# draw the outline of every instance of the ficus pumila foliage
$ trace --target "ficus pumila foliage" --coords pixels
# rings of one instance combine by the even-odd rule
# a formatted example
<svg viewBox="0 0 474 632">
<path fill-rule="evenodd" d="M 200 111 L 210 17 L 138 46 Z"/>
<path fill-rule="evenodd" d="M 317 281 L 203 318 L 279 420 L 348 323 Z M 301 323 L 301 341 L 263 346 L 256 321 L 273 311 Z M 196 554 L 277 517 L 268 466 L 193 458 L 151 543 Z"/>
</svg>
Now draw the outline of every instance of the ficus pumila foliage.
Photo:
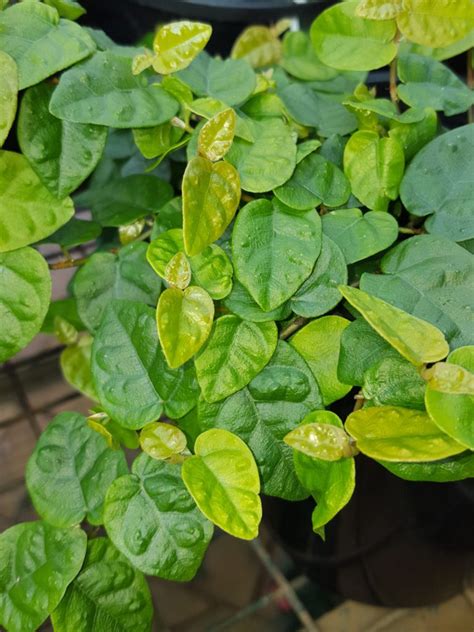
<svg viewBox="0 0 474 632">
<path fill-rule="evenodd" d="M 309 33 L 288 31 L 288 22 L 247 28 L 237 40 L 228 60 L 204 52 L 212 30 L 207 24 L 182 21 L 158 28 L 151 48 L 117 46 L 102 32 L 75 23 L 84 10 L 73 0 L 24 1 L 0 10 L 0 278 L 0 361 L 13 357 L 41 331 L 56 335 L 65 346 L 60 359 L 65 378 L 92 401 L 89 418 L 70 411 L 57 415 L 42 434 L 25 471 L 28 490 L 40 520 L 13 526 L 0 536 L 0 623 L 10 632 L 34 631 L 50 615 L 55 631 L 66 632 L 149 629 L 153 610 L 144 574 L 185 582 L 196 574 L 216 526 L 241 539 L 256 538 L 262 516 L 260 493 L 294 501 L 314 496 L 313 528 L 319 535 L 352 496 L 359 452 L 399 476 L 414 481 L 455 481 L 474 476 L 474 346 L 472 316 L 474 213 L 474 124 L 450 125 L 448 117 L 472 112 L 473 90 L 443 62 L 473 46 L 473 3 L 469 0 L 363 0 L 337 3 L 316 18 Z M 77 266 L 67 299 L 51 303 L 51 276 L 56 268 Z M 390 99 L 376 93 L 367 72 L 391 64 Z M 50 271 L 40 251 L 42 243 L 58 244 L 68 255 Z M 345 419 L 338 417 L 339 401 L 350 399 L 355 410 Z M 85 243 L 92 254 L 77 261 L 68 251 Z M 91 209 L 90 219 L 75 217 L 76 209 Z"/>
</svg>

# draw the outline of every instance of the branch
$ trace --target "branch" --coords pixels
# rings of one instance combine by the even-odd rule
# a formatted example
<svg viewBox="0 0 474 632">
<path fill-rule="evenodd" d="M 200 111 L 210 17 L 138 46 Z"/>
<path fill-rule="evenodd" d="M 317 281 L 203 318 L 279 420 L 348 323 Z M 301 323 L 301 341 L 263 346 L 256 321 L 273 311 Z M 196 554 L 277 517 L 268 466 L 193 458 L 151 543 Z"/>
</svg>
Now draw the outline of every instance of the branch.
<svg viewBox="0 0 474 632">
<path fill-rule="evenodd" d="M 72 259 L 67 259 L 63 260 L 53 263 L 49 264 L 49 270 L 60 270 L 74 267 L 78 267 L 86 263 L 89 257 L 82 257 L 84 258 Z"/>
<path fill-rule="evenodd" d="M 301 317 L 297 317 L 287 325 L 287 327 L 282 330 L 280 334 L 280 339 L 285 340 L 291 336 L 294 333 L 303 327 L 309 322 L 308 318 Z"/>
</svg>

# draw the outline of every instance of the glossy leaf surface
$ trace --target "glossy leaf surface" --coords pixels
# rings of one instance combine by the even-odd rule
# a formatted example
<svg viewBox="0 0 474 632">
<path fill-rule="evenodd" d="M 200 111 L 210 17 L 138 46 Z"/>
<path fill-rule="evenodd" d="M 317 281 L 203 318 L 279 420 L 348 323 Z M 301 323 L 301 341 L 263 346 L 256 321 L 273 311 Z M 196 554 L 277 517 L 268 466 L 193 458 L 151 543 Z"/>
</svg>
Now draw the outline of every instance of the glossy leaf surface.
<svg viewBox="0 0 474 632">
<path fill-rule="evenodd" d="M 293 430 L 285 436 L 285 442 L 294 449 L 310 457 L 332 462 L 353 456 L 354 452 L 352 448 L 349 436 L 340 428 L 327 422 L 327 417 L 334 414 L 329 411 L 320 411 L 311 414 L 312 423 L 304 423 Z"/>
<path fill-rule="evenodd" d="M 151 457 L 158 460 L 164 460 L 183 451 L 186 447 L 186 437 L 177 427 L 168 423 L 160 422 L 153 422 L 143 428 L 140 433 L 140 445 L 143 451 Z"/>
<path fill-rule="evenodd" d="M 186 68 L 196 56 L 206 45 L 212 33 L 212 29 L 210 25 L 197 22 L 181 21 L 162 26 L 158 31 L 153 41 L 153 48 L 155 53 L 155 57 L 153 61 L 153 66 L 156 72 L 165 75 Z"/>
<path fill-rule="evenodd" d="M 4 51 L 0 51 L 0 70 L 1 74 L 0 93 L 0 147 L 2 146 L 7 137 L 15 118 L 17 106 L 18 82 L 18 71 L 14 60 Z"/>
<path fill-rule="evenodd" d="M 204 124 L 199 133 L 198 144 L 199 154 L 208 159 L 214 162 L 223 158 L 230 148 L 235 134 L 236 116 L 235 111 L 230 108 L 217 114 Z"/>
</svg>

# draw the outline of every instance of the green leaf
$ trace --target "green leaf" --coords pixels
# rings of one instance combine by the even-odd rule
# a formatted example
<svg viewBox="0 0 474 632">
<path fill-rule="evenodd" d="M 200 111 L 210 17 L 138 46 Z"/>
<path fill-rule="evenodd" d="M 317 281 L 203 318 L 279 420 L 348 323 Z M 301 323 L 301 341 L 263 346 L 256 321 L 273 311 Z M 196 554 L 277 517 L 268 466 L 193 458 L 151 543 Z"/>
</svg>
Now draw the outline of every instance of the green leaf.
<svg viewBox="0 0 474 632">
<path fill-rule="evenodd" d="M 384 301 L 361 290 L 348 286 L 340 286 L 340 291 L 349 303 L 359 311 L 368 323 L 404 357 L 416 366 L 442 359 L 449 353 L 449 347 L 442 332 L 431 324 L 404 311 Z"/>
<path fill-rule="evenodd" d="M 277 36 L 271 28 L 265 26 L 253 25 L 246 28 L 239 36 L 234 43 L 231 53 L 232 59 L 245 59 L 255 68 L 271 65 L 279 62 L 281 55 L 281 43 Z"/>
<path fill-rule="evenodd" d="M 367 258 L 387 248 L 398 239 L 398 225 L 394 217 L 388 214 L 371 211 L 364 214 L 357 208 L 334 210 L 322 216 L 322 231 L 335 242 L 342 252 L 347 264 L 353 263 Z"/>
<path fill-rule="evenodd" d="M 414 462 L 419 461 L 434 461 L 457 454 L 461 453 L 465 448 L 445 434 L 436 426 L 425 412 L 400 407 L 384 406 L 361 409 L 350 414 L 346 421 L 345 427 L 348 433 L 356 440 L 358 449 L 371 458 L 392 461 Z"/>
<path fill-rule="evenodd" d="M 2 208 L 2 224 L 0 228 L 0 252 L 15 250 L 40 240 L 51 234 L 70 219 L 74 212 L 74 207 L 71 198 L 58 200 L 46 189 L 32 169 L 24 156 L 13 152 L 0 150 L 0 208 Z"/>
<path fill-rule="evenodd" d="M 128 472 L 124 452 L 110 449 L 104 439 L 87 425 L 85 416 L 67 412 L 58 414 L 42 433 L 28 462 L 26 473 L 26 483 L 34 506 L 39 515 L 53 525 L 59 527 L 68 527 L 78 524 L 86 518 L 92 524 L 102 524 L 105 495 L 110 484 L 119 476 Z"/>
<path fill-rule="evenodd" d="M 213 58 L 203 51 L 194 61 L 189 68 L 176 75 L 189 86 L 195 94 L 201 97 L 210 97 L 223 102 L 225 107 L 237 105 L 247 100 L 253 92 L 256 86 L 256 76 L 248 62 L 243 60 Z"/>
<path fill-rule="evenodd" d="M 157 84 L 148 84 L 147 78 L 143 76 L 137 77 L 132 74 L 131 59 L 111 51 L 98 52 L 89 59 L 64 73 L 53 94 L 50 104 L 50 111 L 56 117 L 77 123 L 103 125 L 116 128 L 128 128 L 151 127 L 167 122 L 178 112 L 179 103 Z"/>
<path fill-rule="evenodd" d="M 168 423 L 158 422 L 152 422 L 143 428 L 140 433 L 140 446 L 144 452 L 154 459 L 160 460 L 164 460 L 181 453 L 186 447 L 186 436 L 175 426 Z"/>
<path fill-rule="evenodd" d="M 2 363 L 26 346 L 40 330 L 48 309 L 51 296 L 51 279 L 46 261 L 37 251 L 31 248 L 24 248 L 8 253 L 0 253 L 0 363 Z"/>
<path fill-rule="evenodd" d="M 342 253 L 338 246 L 330 238 L 323 234 L 321 251 L 311 274 L 292 297 L 290 301 L 291 308 L 296 314 L 306 317 L 317 317 L 329 311 L 340 302 L 341 296 L 337 287 L 342 283 L 347 283 L 347 267 Z"/>
<path fill-rule="evenodd" d="M 240 210 L 234 226 L 232 237 L 232 250 L 236 276 L 263 310 L 269 311 L 278 307 L 291 297 L 311 273 L 321 249 L 321 220 L 314 210 L 299 212 L 295 211 L 276 200 L 259 199 L 249 203 Z"/>
<path fill-rule="evenodd" d="M 390 121 L 390 127 L 389 136 L 399 142 L 403 148 L 406 162 L 410 161 L 422 148 L 436 136 L 438 127 L 438 119 L 435 111 L 431 108 L 425 108 L 425 116 L 421 121 L 413 123 L 402 123 L 398 121 Z"/>
<path fill-rule="evenodd" d="M 156 238 L 151 241 L 147 248 L 146 258 L 148 262 L 159 276 L 165 278 L 166 272 L 166 268 L 175 255 L 184 250 L 183 232 L 181 228 L 173 228 L 159 234 Z"/>
<path fill-rule="evenodd" d="M 464 368 L 473 373 L 474 373 L 474 344 L 469 346 L 459 347 L 450 353 L 447 359 L 448 362 L 455 364 Z"/>
<path fill-rule="evenodd" d="M 174 197 L 174 198 L 162 206 L 159 210 L 157 215 L 154 220 L 151 238 L 153 240 L 160 234 L 165 231 L 174 228 L 180 228 L 182 225 L 182 216 L 181 197 Z"/>
<path fill-rule="evenodd" d="M 406 407 L 424 410 L 424 400 L 426 385 L 416 367 L 397 354 L 386 356 L 375 362 L 365 371 L 363 378 L 363 394 L 365 399 L 378 406 L 382 405 Z"/>
<path fill-rule="evenodd" d="M 396 55 L 397 47 L 393 40 L 396 34 L 396 23 L 392 20 L 381 21 L 367 20 L 357 16 L 356 11 L 358 2 L 343 2 L 323 11 L 312 24 L 310 33 L 314 48 L 320 59 L 327 65 L 340 70 L 372 70 L 389 64 Z"/>
<path fill-rule="evenodd" d="M 284 320 L 290 316 L 291 312 L 291 308 L 288 302 L 283 304 L 274 310 L 266 312 L 262 310 L 242 284 L 235 280 L 233 284 L 231 293 L 224 299 L 224 304 L 226 308 L 244 320 L 255 322 L 277 321 Z"/>
<path fill-rule="evenodd" d="M 236 120 L 236 115 L 233 109 L 229 108 L 214 116 L 204 124 L 199 133 L 198 142 L 198 148 L 199 154 L 211 161 L 217 161 L 223 158 L 230 148 L 232 144 L 235 132 Z"/>
<path fill-rule="evenodd" d="M 146 261 L 146 244 L 139 242 L 134 242 L 120 249 L 117 255 L 110 253 L 99 252 L 92 255 L 84 265 L 79 269 L 74 278 L 72 286 L 73 293 L 77 301 L 77 306 L 80 317 L 89 330 L 93 332 L 98 329 L 105 309 L 113 299 L 123 299 L 140 302 L 154 306 L 160 293 L 161 283 Z"/>
<path fill-rule="evenodd" d="M 153 48 L 155 55 L 153 62 L 153 67 L 156 72 L 166 75 L 186 68 L 206 45 L 212 33 L 212 27 L 207 24 L 196 22 L 184 21 L 180 21 L 164 25 L 159 29 L 154 38 L 153 43 Z"/>
<path fill-rule="evenodd" d="M 349 198 L 351 192 L 348 180 L 337 166 L 319 154 L 312 153 L 298 164 L 291 178 L 283 185 L 275 189 L 274 193 L 280 201 L 294 209 L 303 210 L 313 208 L 323 203 L 326 207 L 335 207 L 343 205 Z"/>
<path fill-rule="evenodd" d="M 190 457 L 183 463 L 182 470 L 183 481 L 199 508 L 209 520 L 231 535 L 244 539 L 253 539 L 257 537 L 262 514 L 261 502 L 258 495 L 260 491 L 260 482 L 257 468 L 252 453 L 244 442 L 234 434 L 222 429 L 213 429 L 205 432 L 198 437 L 195 443 L 195 455 Z"/>
<path fill-rule="evenodd" d="M 63 198 L 77 188 L 90 174 L 95 168 L 104 150 L 107 134 L 105 127 L 72 123 L 58 119 L 50 114 L 48 107 L 51 96 L 54 91 L 54 86 L 44 83 L 28 89 L 22 100 L 18 122 L 18 139 L 22 151 L 43 183 L 56 198 Z"/>
<path fill-rule="evenodd" d="M 42 243 L 55 243 L 66 249 L 70 249 L 94 240 L 101 234 L 102 228 L 99 224 L 93 221 L 83 220 L 72 217 L 69 221 L 53 233 L 44 239 Z"/>
<path fill-rule="evenodd" d="M 75 20 L 82 16 L 86 11 L 79 3 L 74 0 L 45 0 L 45 4 L 55 8 L 58 12 L 60 16 L 69 20 Z"/>
<path fill-rule="evenodd" d="M 270 322 L 256 323 L 243 320 L 234 315 L 226 315 L 216 320 L 212 332 L 206 345 L 195 361 L 197 376 L 204 398 L 209 402 L 215 402 L 225 398 L 247 385 L 268 363 L 276 348 L 278 331 L 275 324 Z"/>
<path fill-rule="evenodd" d="M 18 73 L 16 63 L 7 53 L 0 50 L 0 74 L 2 78 L 0 85 L 0 147 L 2 146 L 8 135 L 11 127 L 14 121 L 17 108 L 18 80 Z"/>
<path fill-rule="evenodd" d="M 320 148 L 322 144 L 319 140 L 315 139 L 311 139 L 297 144 L 296 163 L 298 164 L 308 156 Z"/>
<path fill-rule="evenodd" d="M 395 201 L 398 197 L 400 184 L 404 172 L 405 160 L 402 146 L 393 138 L 388 137 L 380 138 L 377 133 L 369 130 L 362 130 L 353 134 L 346 145 L 344 153 L 344 171 L 350 182 L 353 194 L 365 205 L 373 211 L 387 211 L 390 199 Z"/>
<path fill-rule="evenodd" d="M 406 240 L 387 253 L 382 260 L 381 265 L 382 275 L 363 274 L 361 280 L 361 289 L 395 305 L 417 317 L 432 323 L 442 331 L 452 348 L 474 343 L 471 324 L 473 305 L 471 289 L 474 282 L 474 261 L 472 255 L 460 246 L 444 238 L 426 235 L 421 235 Z"/>
<path fill-rule="evenodd" d="M 471 168 L 472 154 L 472 146 L 474 142 L 474 123 L 453 130 L 434 139 L 417 154 L 408 167 L 400 189 L 400 193 L 403 204 L 411 214 L 422 217 L 429 215 L 424 227 L 428 232 L 445 237 L 454 241 L 463 241 L 474 237 L 474 179 Z"/>
<path fill-rule="evenodd" d="M 167 152 L 180 141 L 183 135 L 183 130 L 174 126 L 170 123 L 166 122 L 154 127 L 146 128 L 139 128 L 132 130 L 135 143 L 143 156 L 148 159 L 152 159 Z"/>
<path fill-rule="evenodd" d="M 294 451 L 293 455 L 296 472 L 299 479 L 306 489 L 311 493 L 317 504 L 312 515 L 312 522 L 313 530 L 324 538 L 324 527 L 351 499 L 355 486 L 355 462 L 353 458 L 347 458 L 334 462 L 325 461 Z M 315 422 L 327 424 L 339 429 L 343 428 L 342 424 L 337 415 L 329 411 L 315 411 L 305 417 L 300 427 Z"/>
<path fill-rule="evenodd" d="M 474 429 L 473 425 L 474 413 L 474 373 L 450 362 L 436 364 L 424 373 L 427 383 L 425 399 L 426 408 L 431 418 L 439 428 L 451 437 L 469 449 L 474 450 Z"/>
<path fill-rule="evenodd" d="M 327 423 L 326 418 L 335 414 L 328 411 L 318 411 L 310 415 L 315 420 L 310 423 L 304 423 L 293 430 L 285 436 L 284 441 L 292 448 L 310 457 L 332 462 L 353 456 L 354 452 L 349 436 L 345 433 L 343 429 L 331 424 Z"/>
<path fill-rule="evenodd" d="M 372 129 L 376 131 L 380 129 L 379 117 L 383 120 L 404 122 L 408 124 L 418 122 L 424 118 L 424 112 L 420 109 L 409 109 L 400 114 L 395 103 L 387 99 L 379 98 L 371 98 L 371 93 L 364 85 L 359 89 L 356 89 L 354 96 L 348 98 L 343 104 L 357 115 L 361 129 Z M 362 95 L 358 94 L 358 90 L 359 92 L 363 90 Z M 372 120 L 375 121 L 372 127 Z M 364 100 L 357 100 L 362 98 Z"/>
<path fill-rule="evenodd" d="M 446 482 L 451 482 L 474 478 L 474 454 L 469 451 L 438 461 L 414 463 L 379 461 L 381 465 L 401 479 L 413 481 Z"/>
<path fill-rule="evenodd" d="M 281 62 L 281 66 L 291 75 L 303 81 L 310 81 L 314 80 L 325 81 L 333 78 L 337 75 L 337 71 L 322 63 L 315 52 L 308 34 L 302 31 L 294 31 L 286 33 L 283 39 L 283 56 Z"/>
<path fill-rule="evenodd" d="M 404 83 L 398 86 L 398 94 L 403 102 L 413 107 L 431 107 L 436 110 L 441 111 L 450 116 L 464 112 L 474 103 L 474 93 L 450 69 L 439 62 L 426 56 L 412 54 L 400 55 L 397 66 L 399 78 Z"/>
<path fill-rule="evenodd" d="M 183 290 L 189 286 L 191 279 L 191 268 L 187 257 L 183 252 L 179 252 L 172 257 L 172 258 L 166 266 L 164 278 L 168 285 Z"/>
<path fill-rule="evenodd" d="M 113 632 L 117 631 L 130 632 L 141 630 L 148 631 L 151 627 L 153 612 L 150 592 L 145 578 L 115 549 L 107 538 L 100 537 L 89 541 L 85 561 L 80 573 L 69 587 L 63 599 L 51 616 L 55 632 L 89 632 L 96 630 L 102 632 Z"/>
<path fill-rule="evenodd" d="M 301 355 L 308 364 L 321 390 L 325 407 L 341 398 L 351 390 L 351 385 L 340 382 L 337 376 L 337 368 L 339 357 L 340 339 L 345 328 L 349 325 L 349 321 L 339 316 L 325 316 L 309 323 L 299 331 L 291 338 L 290 343 Z"/>
<path fill-rule="evenodd" d="M 187 413 L 197 403 L 198 391 L 193 366 L 184 367 L 178 371 L 170 370 L 167 366 L 158 342 L 154 313 L 151 308 L 141 303 L 128 301 L 115 301 L 108 307 L 95 338 L 92 353 L 92 372 L 99 400 L 105 411 L 116 421 L 127 428 L 135 429 L 140 428 L 160 417 L 163 409 L 169 417 L 180 417 Z"/>
<path fill-rule="evenodd" d="M 148 574 L 175 581 L 188 581 L 193 578 L 200 565 L 213 533 L 213 527 L 197 508 L 183 483 L 180 466 L 163 461 L 157 461 L 142 453 L 134 462 L 131 474 L 117 479 L 110 488 L 106 499 L 105 522 L 107 531 L 114 544 L 129 560 L 136 567 Z"/>
<path fill-rule="evenodd" d="M 41 327 L 41 333 L 54 334 L 56 329 L 55 324 L 56 317 L 59 316 L 66 320 L 79 331 L 83 331 L 85 327 L 78 314 L 76 300 L 73 298 L 67 298 L 54 301 L 50 303 L 46 316 Z"/>
<path fill-rule="evenodd" d="M 397 25 L 403 36 L 409 40 L 415 43 L 433 47 L 442 47 L 447 46 L 464 37 L 474 26 L 474 14 L 471 0 L 456 0 L 456 2 L 446 2 L 433 4 L 430 0 L 403 0 L 403 10 L 397 17 Z"/>
<path fill-rule="evenodd" d="M 265 494 L 291 500 L 304 499 L 306 495 L 297 479 L 294 469 L 291 449 L 283 441 L 284 436 L 291 430 L 311 411 L 323 407 L 322 399 L 316 382 L 308 366 L 299 354 L 287 343 L 280 340 L 270 361 L 262 371 L 251 381 L 249 385 L 228 398 L 217 403 L 210 404 L 201 398 L 198 405 L 198 425 L 201 431 L 213 428 L 222 428 L 237 434 L 249 447 L 254 455 L 262 481 L 262 490 Z"/>
<path fill-rule="evenodd" d="M 161 295 L 159 300 L 156 315 L 159 338 L 168 365 L 173 369 L 178 368 L 197 353 L 207 339 L 210 333 L 214 316 L 214 307 L 213 302 L 208 293 L 200 287 L 190 286 L 183 291 L 176 288 L 168 288 Z"/>
<path fill-rule="evenodd" d="M 227 160 L 237 168 L 243 189 L 250 192 L 264 192 L 272 190 L 287 181 L 291 176 L 296 164 L 296 148 L 295 139 L 289 127 L 280 119 L 271 118 L 259 121 L 249 119 L 247 123 L 255 140 L 252 142 L 236 137 L 227 155 Z"/>
<path fill-rule="evenodd" d="M 97 394 L 93 383 L 91 371 L 91 352 L 93 340 L 89 334 L 84 334 L 79 340 L 62 351 L 60 358 L 60 363 L 63 375 L 67 382 L 77 390 L 92 400 L 97 401 Z"/>
<path fill-rule="evenodd" d="M 59 19 L 58 12 L 53 8 L 38 2 L 22 2 L 12 6 L 5 11 L 0 12 L 0 49 L 10 55 L 18 66 L 19 90 L 38 83 L 44 79 L 76 63 L 92 54 L 96 47 L 94 42 L 85 30 L 76 24 L 68 20 Z"/>
<path fill-rule="evenodd" d="M 190 262 L 193 278 L 193 282 L 207 291 L 213 300 L 218 300 L 225 298 L 230 292 L 232 288 L 232 283 L 233 269 L 231 261 L 223 249 L 213 243 L 199 254 L 190 258 Z"/>
<path fill-rule="evenodd" d="M 87 540 L 86 534 L 81 529 L 59 529 L 40 521 L 17 524 L 0 534 L 0 563 L 2 570 L 0 590 L 0 623 L 10 632 L 31 632 L 37 630 L 62 599 L 68 585 L 79 572 L 85 555 Z"/>
<path fill-rule="evenodd" d="M 224 160 L 214 163 L 204 157 L 195 157 L 188 164 L 184 173 L 182 186 L 183 200 L 183 231 L 185 250 L 189 256 L 200 254 L 205 248 L 221 237 L 234 216 L 240 200 L 240 186 L 239 175 L 233 166 Z"/>
<path fill-rule="evenodd" d="M 403 9 L 403 0 L 361 0 L 357 6 L 356 13 L 359 17 L 375 20 L 388 20 L 397 17 L 399 13 L 401 13 Z"/>
</svg>

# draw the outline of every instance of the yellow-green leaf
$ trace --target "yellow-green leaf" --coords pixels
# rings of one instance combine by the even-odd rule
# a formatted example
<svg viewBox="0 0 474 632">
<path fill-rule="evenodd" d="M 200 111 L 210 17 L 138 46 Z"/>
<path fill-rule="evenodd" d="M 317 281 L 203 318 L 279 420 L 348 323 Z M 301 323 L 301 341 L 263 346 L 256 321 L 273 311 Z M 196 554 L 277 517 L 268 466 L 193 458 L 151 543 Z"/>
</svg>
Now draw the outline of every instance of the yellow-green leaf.
<svg viewBox="0 0 474 632">
<path fill-rule="evenodd" d="M 191 279 L 191 269 L 190 264 L 186 256 L 183 252 L 177 252 L 166 265 L 164 278 L 169 285 L 176 287 L 182 290 L 186 289 L 190 283 Z"/>
<path fill-rule="evenodd" d="M 257 537 L 262 514 L 261 502 L 259 497 L 260 483 L 257 467 L 251 451 L 240 438 L 228 431 L 221 429 L 212 429 L 205 432 L 198 437 L 195 444 L 195 454 L 184 461 L 182 468 L 182 477 L 186 486 L 202 513 L 211 521 L 225 531 L 236 537 L 249 540 Z"/>
<path fill-rule="evenodd" d="M 15 118 L 17 106 L 18 84 L 18 73 L 16 63 L 7 53 L 0 50 L 0 148 L 6 139 Z"/>
<path fill-rule="evenodd" d="M 154 270 L 160 277 L 165 278 L 167 265 L 178 252 L 183 251 L 184 247 L 182 228 L 173 228 L 163 232 L 155 239 L 151 241 L 147 248 L 146 257 L 148 262 Z"/>
<path fill-rule="evenodd" d="M 214 304 L 208 293 L 200 287 L 190 286 L 183 291 L 176 288 L 168 288 L 161 294 L 157 308 L 157 321 L 158 333 L 165 357 L 170 368 L 178 368 L 194 355 L 201 347 L 208 337 L 211 330 L 214 314 Z"/>
<path fill-rule="evenodd" d="M 449 352 L 449 346 L 442 332 L 430 323 L 413 316 L 394 306 L 361 290 L 348 286 L 339 286 L 339 290 L 349 303 L 358 310 L 375 331 L 386 340 L 404 357 L 415 365 L 434 362 L 445 358 Z"/>
<path fill-rule="evenodd" d="M 218 113 L 205 123 L 199 134 L 198 141 L 198 150 L 200 155 L 214 162 L 223 158 L 231 146 L 234 137 L 236 124 L 236 116 L 235 112 L 231 107 L 219 113 Z"/>
<path fill-rule="evenodd" d="M 350 438 L 344 430 L 336 425 L 332 425 L 329 420 L 338 416 L 330 411 L 320 410 L 311 414 L 313 421 L 299 426 L 287 434 L 284 438 L 285 443 L 296 450 L 311 457 L 327 461 L 336 461 L 342 458 L 352 457 L 356 452 Z"/>
<path fill-rule="evenodd" d="M 181 453 L 186 447 L 186 438 L 183 432 L 178 428 L 168 423 L 158 422 L 152 422 L 144 427 L 140 433 L 140 445 L 143 451 L 151 457 L 158 460 L 164 460 Z"/>
<path fill-rule="evenodd" d="M 364 18 L 376 20 L 386 20 L 395 18 L 403 9 L 403 0 L 361 0 L 356 10 L 357 16 Z"/>
<path fill-rule="evenodd" d="M 235 59 L 245 59 L 255 68 L 271 65 L 279 62 L 282 48 L 281 43 L 276 34 L 270 27 L 256 25 L 250 26 L 243 31 L 234 43 L 231 53 L 231 57 Z"/>
<path fill-rule="evenodd" d="M 383 406 L 367 408 L 351 413 L 347 419 L 345 426 L 346 430 L 356 441 L 358 449 L 363 453 L 375 459 L 380 459 L 388 461 L 421 462 L 436 461 L 463 452 L 466 448 L 441 431 L 425 412 L 407 408 Z"/>
<path fill-rule="evenodd" d="M 69 384 L 92 400 L 98 401 L 98 399 L 93 381 L 91 370 L 91 353 L 93 338 L 88 334 L 83 334 L 78 341 L 64 349 L 60 357 L 60 364 L 64 377 Z"/>
<path fill-rule="evenodd" d="M 237 171 L 232 165 L 225 161 L 214 163 L 205 158 L 199 156 L 192 159 L 188 164 L 183 177 L 182 189 L 183 199 L 183 231 L 185 251 L 190 256 L 197 255 L 221 236 L 235 215 L 240 199 L 240 179 Z"/>
<path fill-rule="evenodd" d="M 181 21 L 165 25 L 159 29 L 154 39 L 153 46 L 155 54 L 153 61 L 153 67 L 158 73 L 166 75 L 186 68 L 206 45 L 212 33 L 212 28 L 210 25 L 197 22 Z"/>
</svg>

